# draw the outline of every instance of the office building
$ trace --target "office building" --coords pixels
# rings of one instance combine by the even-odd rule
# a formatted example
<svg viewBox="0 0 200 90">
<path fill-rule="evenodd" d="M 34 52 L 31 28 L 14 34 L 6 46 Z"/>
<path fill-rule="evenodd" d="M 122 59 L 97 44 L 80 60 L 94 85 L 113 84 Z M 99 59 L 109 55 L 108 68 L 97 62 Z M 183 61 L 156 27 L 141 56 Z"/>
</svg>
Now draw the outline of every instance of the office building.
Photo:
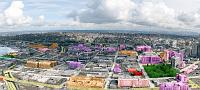
<svg viewBox="0 0 200 90">
<path fill-rule="evenodd" d="M 140 45 L 142 46 L 137 46 L 136 49 L 136 51 L 149 52 L 153 51 L 152 50 L 151 46 Z"/>
<path fill-rule="evenodd" d="M 157 55 L 140 55 L 139 57 L 140 63 L 145 64 L 158 64 L 162 62 L 161 58 Z"/>
</svg>

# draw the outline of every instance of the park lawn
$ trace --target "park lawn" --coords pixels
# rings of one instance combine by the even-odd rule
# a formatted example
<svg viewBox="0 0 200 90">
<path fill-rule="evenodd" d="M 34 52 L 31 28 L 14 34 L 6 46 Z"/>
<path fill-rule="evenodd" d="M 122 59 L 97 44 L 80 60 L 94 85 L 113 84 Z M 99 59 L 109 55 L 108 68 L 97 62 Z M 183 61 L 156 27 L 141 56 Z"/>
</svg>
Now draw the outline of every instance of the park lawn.
<svg viewBox="0 0 200 90">
<path fill-rule="evenodd" d="M 15 58 L 15 56 L 11 55 L 4 55 L 0 57 L 9 58 Z"/>
<path fill-rule="evenodd" d="M 155 65 L 145 65 L 144 68 L 149 77 L 152 78 L 167 77 L 175 77 L 178 72 L 179 74 L 179 70 L 176 69 L 170 66 L 172 65 L 169 64 L 159 64 Z"/>
</svg>

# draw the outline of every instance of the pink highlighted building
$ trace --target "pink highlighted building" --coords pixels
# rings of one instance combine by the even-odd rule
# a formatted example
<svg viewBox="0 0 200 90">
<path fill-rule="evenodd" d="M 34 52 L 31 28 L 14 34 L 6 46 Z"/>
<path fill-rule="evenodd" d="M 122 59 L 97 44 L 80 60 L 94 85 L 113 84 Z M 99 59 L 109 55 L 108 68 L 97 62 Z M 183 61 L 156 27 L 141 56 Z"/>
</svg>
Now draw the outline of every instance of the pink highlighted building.
<svg viewBox="0 0 200 90">
<path fill-rule="evenodd" d="M 74 69 L 82 67 L 81 66 L 81 62 L 70 61 L 68 64 L 70 69 Z"/>
<path fill-rule="evenodd" d="M 190 90 L 189 87 L 190 86 L 186 83 L 180 82 L 168 82 L 166 83 L 162 83 L 160 86 L 160 90 Z"/>
<path fill-rule="evenodd" d="M 117 48 L 113 47 L 107 47 L 103 49 L 105 50 L 103 51 L 109 52 L 107 53 L 111 53 L 117 51 Z"/>
<path fill-rule="evenodd" d="M 189 78 L 184 74 L 177 74 L 176 77 L 176 81 L 179 82 L 188 83 Z"/>
<path fill-rule="evenodd" d="M 167 82 L 160 84 L 160 90 L 190 90 L 188 83 L 188 79 L 189 80 L 187 76 L 184 74 L 177 74 L 176 79 L 177 82 Z"/>
<path fill-rule="evenodd" d="M 126 45 L 124 44 L 120 44 L 119 49 L 120 50 L 122 50 L 126 48 Z"/>
<path fill-rule="evenodd" d="M 136 47 L 136 51 L 151 52 L 152 50 L 151 46 L 140 45 L 142 46 L 138 46 Z"/>
<path fill-rule="evenodd" d="M 158 64 L 162 62 L 161 58 L 157 55 L 141 55 L 140 57 L 139 55 L 140 62 L 143 64 Z"/>
<path fill-rule="evenodd" d="M 171 50 L 165 50 L 164 53 L 164 58 L 163 58 L 166 62 L 166 60 L 170 60 L 173 67 L 178 68 L 184 68 L 186 65 L 184 60 L 183 62 L 184 58 L 184 53 L 182 52 L 178 52 Z"/>
<path fill-rule="evenodd" d="M 83 44 L 80 44 L 76 45 L 69 47 L 69 51 L 73 51 L 78 52 L 76 51 L 87 52 L 91 52 L 93 50 L 91 48 Z"/>
<path fill-rule="evenodd" d="M 38 51 L 43 52 L 45 52 L 51 49 L 46 48 L 38 48 Z"/>
<path fill-rule="evenodd" d="M 147 79 L 118 79 L 118 87 L 133 87 L 138 88 L 149 87 L 149 80 Z"/>
<path fill-rule="evenodd" d="M 114 67 L 113 72 L 116 73 L 120 73 L 121 71 L 120 65 L 118 64 L 117 63 Z"/>
<path fill-rule="evenodd" d="M 133 85 L 133 80 L 131 79 L 119 79 L 118 82 L 118 87 L 132 87 Z M 134 82 L 134 83 L 138 83 L 136 82 L 138 81 Z"/>
<path fill-rule="evenodd" d="M 168 60 L 169 59 L 173 57 L 179 57 L 181 62 L 182 60 L 183 62 L 184 57 L 184 53 L 183 52 L 179 53 L 175 51 L 169 50 L 167 52 L 168 56 Z"/>
</svg>

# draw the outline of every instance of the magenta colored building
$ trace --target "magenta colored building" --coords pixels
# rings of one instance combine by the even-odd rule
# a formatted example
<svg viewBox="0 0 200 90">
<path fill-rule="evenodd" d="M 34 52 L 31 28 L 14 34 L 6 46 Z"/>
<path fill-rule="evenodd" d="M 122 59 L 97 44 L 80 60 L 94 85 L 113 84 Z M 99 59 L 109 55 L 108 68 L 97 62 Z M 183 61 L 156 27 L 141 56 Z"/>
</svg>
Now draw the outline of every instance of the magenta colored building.
<svg viewBox="0 0 200 90">
<path fill-rule="evenodd" d="M 111 53 L 117 51 L 117 48 L 113 47 L 107 47 L 103 49 L 105 50 L 104 51 Z"/>
<path fill-rule="evenodd" d="M 168 53 L 169 59 L 173 57 L 179 57 L 181 62 L 182 60 L 183 62 L 184 57 L 184 53 L 183 52 L 179 53 L 175 51 L 169 50 L 168 49 Z"/>
<path fill-rule="evenodd" d="M 102 47 L 104 46 L 100 45 L 95 45 L 95 50 L 98 50 L 99 51 L 103 49 Z"/>
<path fill-rule="evenodd" d="M 141 55 L 140 57 L 139 55 L 140 62 L 143 64 L 158 64 L 162 62 L 161 58 L 159 56 L 155 55 Z"/>
<path fill-rule="evenodd" d="M 126 45 L 124 44 L 120 44 L 119 49 L 120 50 L 124 50 L 126 47 Z"/>
<path fill-rule="evenodd" d="M 167 82 L 160 84 L 160 90 L 190 90 L 188 83 L 188 79 L 189 80 L 187 76 L 184 74 L 177 74 L 176 79 L 177 82 Z"/>
<path fill-rule="evenodd" d="M 151 46 L 147 46 L 143 45 L 142 46 L 138 46 L 136 47 L 136 51 L 151 52 L 152 50 Z"/>
<path fill-rule="evenodd" d="M 113 72 L 116 73 L 120 73 L 121 71 L 120 65 L 118 64 L 117 63 L 114 67 Z"/>
<path fill-rule="evenodd" d="M 184 68 L 186 65 L 184 60 L 183 62 L 184 58 L 184 52 L 179 52 L 179 53 L 175 51 L 171 50 L 165 50 L 166 53 L 165 60 L 169 60 L 175 58 L 176 58 L 176 61 L 178 61 L 177 66 L 178 64 L 178 68 Z"/>
<path fill-rule="evenodd" d="M 45 52 L 51 49 L 46 48 L 39 48 L 37 49 L 41 52 Z"/>
<path fill-rule="evenodd" d="M 79 45 L 75 45 L 71 47 L 69 47 L 69 51 L 76 51 L 87 52 L 91 52 L 92 51 L 91 48 L 86 46 L 87 45 L 81 44 L 77 44 Z"/>
<path fill-rule="evenodd" d="M 176 77 L 176 81 L 179 82 L 188 83 L 188 79 L 189 80 L 187 76 L 184 74 L 177 74 Z"/>
<path fill-rule="evenodd" d="M 70 69 L 74 69 L 82 67 L 81 66 L 81 62 L 70 61 L 68 64 Z"/>
<path fill-rule="evenodd" d="M 122 88 L 123 87 L 127 87 L 140 88 L 149 87 L 150 83 L 149 85 L 149 80 L 147 79 L 118 79 L 118 87 Z"/>
<path fill-rule="evenodd" d="M 189 87 L 190 86 L 186 83 L 180 82 L 168 82 L 166 83 L 162 83 L 160 86 L 160 90 L 190 90 Z"/>
</svg>

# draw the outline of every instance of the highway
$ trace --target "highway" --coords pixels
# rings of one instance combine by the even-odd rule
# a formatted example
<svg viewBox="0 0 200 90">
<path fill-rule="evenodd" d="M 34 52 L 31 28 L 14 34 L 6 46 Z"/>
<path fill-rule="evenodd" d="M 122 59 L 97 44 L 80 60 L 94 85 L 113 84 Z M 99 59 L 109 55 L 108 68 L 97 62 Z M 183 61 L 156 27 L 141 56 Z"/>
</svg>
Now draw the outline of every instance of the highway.
<svg viewBox="0 0 200 90">
<path fill-rule="evenodd" d="M 7 89 L 10 90 L 17 90 L 17 89 L 13 81 L 7 81 L 9 80 L 5 81 L 7 86 Z M 3 72 L 5 77 L 5 78 L 9 78 L 14 79 L 10 72 L 5 71 Z"/>
</svg>

